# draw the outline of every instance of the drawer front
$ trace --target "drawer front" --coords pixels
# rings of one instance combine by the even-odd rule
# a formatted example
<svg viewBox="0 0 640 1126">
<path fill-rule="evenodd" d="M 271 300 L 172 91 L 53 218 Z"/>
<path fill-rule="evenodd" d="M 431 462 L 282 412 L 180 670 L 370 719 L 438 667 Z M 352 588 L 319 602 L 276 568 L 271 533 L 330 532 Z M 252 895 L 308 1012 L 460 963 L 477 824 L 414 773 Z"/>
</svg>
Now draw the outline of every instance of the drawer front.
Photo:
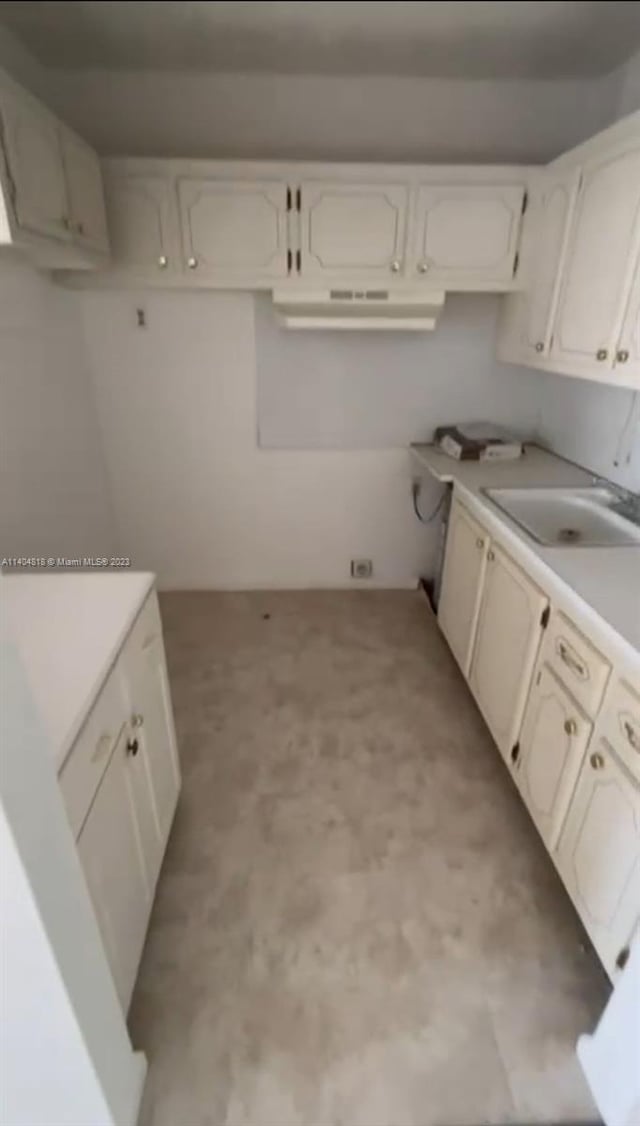
<svg viewBox="0 0 640 1126">
<path fill-rule="evenodd" d="M 121 669 L 117 662 L 109 675 L 91 712 L 79 734 L 60 773 L 59 782 L 70 823 L 75 836 L 79 835 L 99 784 L 106 769 L 128 715 Z"/>
<path fill-rule="evenodd" d="M 543 646 L 543 659 L 553 670 L 584 710 L 592 716 L 596 714 L 602 701 L 611 669 L 609 662 L 576 628 L 562 613 L 554 611 L 551 616 Z"/>
<path fill-rule="evenodd" d="M 146 600 L 139 614 L 125 643 L 124 650 L 126 655 L 136 657 L 149 651 L 162 637 L 162 627 L 157 596 L 155 591 L 151 591 Z"/>
<path fill-rule="evenodd" d="M 634 778 L 640 782 L 640 695 L 623 680 L 618 680 L 613 684 L 607 699 L 602 719 L 602 730 L 605 737 Z"/>
</svg>

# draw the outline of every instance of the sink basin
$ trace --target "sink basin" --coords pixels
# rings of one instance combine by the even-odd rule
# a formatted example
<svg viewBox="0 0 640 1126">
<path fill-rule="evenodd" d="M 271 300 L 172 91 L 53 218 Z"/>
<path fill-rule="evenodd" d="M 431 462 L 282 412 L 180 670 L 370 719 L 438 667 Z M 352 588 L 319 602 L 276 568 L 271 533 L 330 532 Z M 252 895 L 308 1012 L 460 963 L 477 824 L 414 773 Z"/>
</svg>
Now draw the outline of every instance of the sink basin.
<svg viewBox="0 0 640 1126">
<path fill-rule="evenodd" d="M 640 526 L 612 509 L 619 503 L 619 497 L 606 487 L 595 486 L 582 488 L 547 487 L 535 488 L 489 488 L 482 490 L 495 504 L 539 543 L 552 546 L 640 546 Z"/>
</svg>

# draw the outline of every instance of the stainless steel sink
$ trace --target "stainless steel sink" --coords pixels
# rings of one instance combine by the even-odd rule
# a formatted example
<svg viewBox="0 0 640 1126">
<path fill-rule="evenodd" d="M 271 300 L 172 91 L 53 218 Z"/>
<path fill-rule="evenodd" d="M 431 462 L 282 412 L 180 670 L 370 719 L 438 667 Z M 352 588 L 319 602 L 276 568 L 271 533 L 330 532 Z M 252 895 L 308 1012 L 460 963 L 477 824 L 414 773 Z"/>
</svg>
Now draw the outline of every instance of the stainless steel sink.
<svg viewBox="0 0 640 1126">
<path fill-rule="evenodd" d="M 597 485 L 583 488 L 546 487 L 536 488 L 487 488 L 482 491 L 503 511 L 539 543 L 551 546 L 640 546 L 640 524 L 634 522 L 633 508 L 611 489 Z"/>
</svg>

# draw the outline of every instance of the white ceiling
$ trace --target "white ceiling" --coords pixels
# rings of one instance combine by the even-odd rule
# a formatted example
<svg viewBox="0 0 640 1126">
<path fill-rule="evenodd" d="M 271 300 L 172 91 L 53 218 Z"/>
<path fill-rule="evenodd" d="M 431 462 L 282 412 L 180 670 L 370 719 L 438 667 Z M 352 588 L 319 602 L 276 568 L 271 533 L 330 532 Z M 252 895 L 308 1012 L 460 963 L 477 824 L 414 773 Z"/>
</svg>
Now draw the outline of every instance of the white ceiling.
<svg viewBox="0 0 640 1126">
<path fill-rule="evenodd" d="M 368 74 L 468 78 L 541 78 L 591 76 L 606 73 L 624 61 L 640 47 L 640 2 L 627 2 L 479 2 L 350 2 L 346 0 L 319 2 L 217 2 L 113 0 L 39 0 L 23 2 L 0 0 L 0 19 L 45 65 L 73 70 L 95 68 L 341 74 Z"/>
</svg>

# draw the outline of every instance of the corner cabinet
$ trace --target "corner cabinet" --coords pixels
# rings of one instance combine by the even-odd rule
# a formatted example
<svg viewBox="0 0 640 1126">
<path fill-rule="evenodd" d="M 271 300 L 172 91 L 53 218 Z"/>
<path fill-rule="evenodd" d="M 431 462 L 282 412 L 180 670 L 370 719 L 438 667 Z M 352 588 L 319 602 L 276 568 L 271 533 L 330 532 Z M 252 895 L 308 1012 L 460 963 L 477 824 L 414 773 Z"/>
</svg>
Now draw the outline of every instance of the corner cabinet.
<svg viewBox="0 0 640 1126">
<path fill-rule="evenodd" d="M 482 527 L 459 501 L 454 501 L 450 513 L 442 584 L 438 610 L 439 624 L 464 675 L 468 675 L 486 565 L 489 537 Z"/>
<path fill-rule="evenodd" d="M 97 154 L 42 104 L 0 70 L 0 212 L 4 209 L 6 223 L 0 223 L 0 241 L 26 250 L 39 266 L 84 269 L 104 263 L 109 251 L 101 170 Z"/>
<path fill-rule="evenodd" d="M 503 758 L 507 759 L 517 739 L 543 628 L 543 616 L 548 605 L 548 599 L 501 547 L 492 543 L 487 554 L 487 565 L 469 677 L 471 689 Z"/>
<path fill-rule="evenodd" d="M 125 1013 L 129 1005 L 145 937 L 155 889 L 176 806 L 180 785 L 180 772 L 156 593 L 150 592 L 60 772 L 59 784 L 116 988 Z"/>
</svg>

